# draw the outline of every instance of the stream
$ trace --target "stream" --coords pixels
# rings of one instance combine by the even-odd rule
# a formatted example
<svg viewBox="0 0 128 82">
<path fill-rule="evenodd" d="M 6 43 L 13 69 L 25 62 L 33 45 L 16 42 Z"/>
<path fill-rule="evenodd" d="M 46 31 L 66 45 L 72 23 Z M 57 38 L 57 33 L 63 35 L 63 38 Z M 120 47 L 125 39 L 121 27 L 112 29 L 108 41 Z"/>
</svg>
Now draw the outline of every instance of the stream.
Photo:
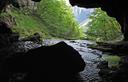
<svg viewBox="0 0 128 82">
<path fill-rule="evenodd" d="M 62 41 L 66 42 L 67 44 L 71 46 L 78 51 L 81 56 L 85 62 L 86 64 L 86 65 L 85 69 L 76 76 L 72 78 L 71 77 L 71 81 L 73 78 L 73 82 L 107 82 L 106 79 L 105 80 L 99 76 L 99 71 L 101 71 L 101 73 L 102 73 L 101 69 L 97 68 L 99 67 L 99 64 L 102 69 L 104 66 L 105 65 L 101 64 L 101 61 L 105 60 L 105 57 L 109 57 L 108 55 L 98 50 L 89 48 L 88 47 L 89 44 L 96 44 L 96 43 L 91 41 L 85 40 L 60 40 L 54 39 L 56 40 L 47 39 L 45 40 L 43 40 L 43 42 L 39 44 L 40 43 L 35 43 L 31 41 L 25 41 L 25 42 L 23 41 L 15 43 L 15 45 L 9 48 L 7 52 L 6 49 L 6 48 L 1 51 L 1 53 L 12 55 L 14 54 L 12 53 L 26 52 L 31 49 L 37 48 L 41 46 L 48 46 L 53 45 Z M 10 78 L 9 81 L 10 79 L 12 80 L 8 82 L 24 82 L 24 77 L 21 77 L 27 74 L 23 73 L 20 73 L 21 76 L 15 74 L 14 73 L 15 77 L 14 79 Z M 117 59 L 120 59 L 116 57 L 114 57 L 113 61 L 112 58 L 106 58 L 109 59 L 108 64 L 107 66 L 115 66 L 117 63 Z M 104 69 L 103 70 L 103 75 L 104 75 L 104 71 L 108 71 L 106 72 L 105 73 L 109 74 L 108 73 L 110 72 L 111 74 L 111 70 L 106 69 L 108 67 L 104 67 L 106 68 Z M 12 81 L 15 80 L 20 77 L 23 78 L 19 81 Z M 106 78 L 107 77 L 108 79 L 108 76 L 104 77 Z M 112 61 L 109 60 L 111 59 Z M 68 82 L 70 81 L 65 81 Z M 1 56 L 3 56 L 2 54 Z M 109 77 L 111 77 L 110 75 Z M 110 82 L 112 81 L 109 81 L 109 82 Z"/>
<path fill-rule="evenodd" d="M 97 66 L 101 59 L 102 53 L 102 52 L 97 50 L 93 50 L 87 47 L 88 44 L 95 44 L 95 42 L 93 42 L 85 40 L 44 40 L 43 43 L 43 45 L 47 45 L 47 46 L 56 44 L 57 43 L 61 41 L 63 41 L 67 43 L 67 44 L 71 46 L 78 51 L 86 63 L 86 67 L 85 67 L 84 71 L 80 72 L 79 75 L 79 81 L 82 82 L 99 82 L 101 80 L 99 76 L 98 77 L 99 68 L 98 70 Z"/>
</svg>

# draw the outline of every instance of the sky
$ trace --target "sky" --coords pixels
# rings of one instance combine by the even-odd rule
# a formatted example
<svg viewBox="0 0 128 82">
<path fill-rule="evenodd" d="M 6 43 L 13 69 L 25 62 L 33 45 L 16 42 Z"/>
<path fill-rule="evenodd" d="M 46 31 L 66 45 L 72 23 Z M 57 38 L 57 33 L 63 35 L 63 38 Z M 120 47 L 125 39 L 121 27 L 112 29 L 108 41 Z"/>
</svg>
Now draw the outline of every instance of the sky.
<svg viewBox="0 0 128 82">
<path fill-rule="evenodd" d="M 72 9 L 73 9 L 73 13 L 76 19 L 80 25 L 85 23 L 86 22 L 88 18 L 94 10 L 95 9 L 89 9 L 76 6 L 73 6 Z M 65 0 L 67 5 L 71 5 L 70 4 L 69 0 Z"/>
</svg>

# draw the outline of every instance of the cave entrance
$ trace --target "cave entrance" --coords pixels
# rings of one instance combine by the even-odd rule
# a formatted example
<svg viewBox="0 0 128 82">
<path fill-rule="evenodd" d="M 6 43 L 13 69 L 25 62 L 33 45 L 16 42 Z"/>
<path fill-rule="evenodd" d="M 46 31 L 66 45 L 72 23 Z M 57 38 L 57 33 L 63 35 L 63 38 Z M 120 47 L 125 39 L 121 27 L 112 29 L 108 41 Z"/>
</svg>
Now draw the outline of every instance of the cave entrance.
<svg viewBox="0 0 128 82">
<path fill-rule="evenodd" d="M 121 41 L 123 38 L 123 36 L 121 32 L 121 27 L 117 20 L 113 17 L 108 16 L 107 13 L 99 8 L 84 8 L 76 6 L 73 6 L 73 12 L 76 19 L 79 23 L 80 27 L 81 28 L 83 29 L 86 36 L 85 40 L 86 39 L 97 41 Z"/>
<path fill-rule="evenodd" d="M 77 5 L 80 7 L 91 8 L 97 8 L 101 7 L 102 10 L 106 11 L 109 16 L 114 17 L 115 17 L 118 22 L 120 23 L 121 27 L 121 32 L 122 32 L 124 37 L 123 40 L 126 41 L 128 40 L 128 31 L 127 33 L 128 29 L 127 26 L 128 28 L 127 19 L 128 21 L 127 13 L 126 4 L 125 3 L 127 2 L 118 1 L 112 0 L 114 1 L 108 0 L 104 1 L 100 0 L 79 0 L 81 1 L 75 0 L 70 0 L 71 5 L 74 5 L 72 6 Z M 122 4 L 122 6 L 119 5 Z"/>
</svg>

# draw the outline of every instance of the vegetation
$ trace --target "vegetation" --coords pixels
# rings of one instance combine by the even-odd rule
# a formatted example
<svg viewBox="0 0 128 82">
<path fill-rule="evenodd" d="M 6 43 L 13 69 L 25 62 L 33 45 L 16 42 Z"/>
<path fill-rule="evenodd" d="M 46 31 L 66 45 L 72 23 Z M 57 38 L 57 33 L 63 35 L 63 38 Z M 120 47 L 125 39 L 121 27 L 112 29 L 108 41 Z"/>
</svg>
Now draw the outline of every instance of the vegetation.
<svg viewBox="0 0 128 82">
<path fill-rule="evenodd" d="M 13 8 L 7 13 L 2 13 L 2 16 L 10 15 L 15 18 L 16 22 L 16 24 L 13 29 L 13 31 L 18 32 L 19 32 L 22 37 L 26 37 L 27 36 L 32 35 L 37 32 L 43 37 L 41 38 L 55 38 L 72 39 L 78 39 L 82 37 L 83 37 L 83 33 L 75 19 L 72 13 L 71 7 L 67 5 L 66 4 L 65 0 L 42 0 L 38 5 L 37 9 L 30 9 L 30 7 L 21 8 L 20 10 L 15 8 Z"/>
<path fill-rule="evenodd" d="M 47 23 L 47 27 L 49 30 L 50 35 L 57 37 L 69 39 L 80 38 L 82 35 L 83 37 L 82 33 L 81 29 L 80 29 L 78 24 L 75 19 L 72 13 L 71 7 L 67 5 L 66 4 L 65 0 L 42 0 L 39 5 L 38 13 L 40 16 L 43 22 L 45 22 L 46 25 Z"/>
<path fill-rule="evenodd" d="M 98 8 L 99 9 L 95 9 L 95 13 L 94 11 L 93 14 L 90 16 L 91 22 L 89 22 L 88 26 L 89 28 L 87 32 L 86 32 L 88 39 L 99 41 L 109 41 L 113 40 L 120 39 L 122 34 L 121 35 L 120 26 L 118 23 L 115 18 L 110 17 L 105 13 L 107 12 L 105 12 Z"/>
<path fill-rule="evenodd" d="M 13 31 L 18 32 L 20 32 L 18 33 L 22 36 L 20 37 L 26 37 L 32 35 L 33 35 L 33 34 L 38 32 L 41 36 L 43 38 L 51 38 L 51 37 L 47 31 L 48 30 L 44 24 L 42 23 L 44 22 L 42 22 L 37 18 L 31 14 L 29 14 L 25 15 L 22 11 L 12 10 L 13 11 L 8 14 L 12 15 L 14 18 L 15 16 L 16 24 L 13 29 Z"/>
<path fill-rule="evenodd" d="M 111 68 L 120 66 L 119 65 L 119 61 L 120 63 L 121 59 L 119 56 L 112 56 L 104 55 L 103 58 L 105 61 L 108 61 L 108 66 Z"/>
</svg>

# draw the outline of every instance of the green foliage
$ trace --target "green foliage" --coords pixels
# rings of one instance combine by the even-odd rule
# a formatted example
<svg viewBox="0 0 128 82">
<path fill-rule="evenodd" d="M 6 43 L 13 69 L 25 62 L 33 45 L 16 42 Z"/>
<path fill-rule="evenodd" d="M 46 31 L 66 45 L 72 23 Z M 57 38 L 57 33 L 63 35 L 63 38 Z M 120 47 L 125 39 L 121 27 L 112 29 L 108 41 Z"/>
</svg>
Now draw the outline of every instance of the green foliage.
<svg viewBox="0 0 128 82">
<path fill-rule="evenodd" d="M 70 6 L 66 5 L 66 1 L 64 0 L 43 0 L 39 3 L 37 11 L 36 9 L 34 13 L 34 10 L 27 8 L 27 7 L 19 9 L 13 8 L 10 11 L 10 12 L 2 14 L 0 15 L 3 16 L 10 15 L 14 17 L 16 21 L 16 25 L 14 26 L 13 31 L 18 32 L 22 37 L 26 37 L 32 35 L 37 32 L 42 36 L 42 38 L 54 38 L 71 39 L 79 39 L 83 38 L 83 33 L 81 29 L 80 30 L 79 25 L 76 21 L 75 18 L 72 13 L 72 10 Z"/>
<path fill-rule="evenodd" d="M 13 29 L 14 32 L 19 32 L 20 36 L 22 37 L 26 37 L 32 35 L 33 35 L 33 34 L 38 32 L 41 36 L 43 38 L 48 38 L 52 37 L 48 34 L 47 30 L 48 30 L 44 24 L 39 20 L 37 20 L 37 18 L 31 14 L 24 14 L 23 11 L 18 10 L 20 11 L 18 11 L 14 9 L 11 9 L 13 10 L 9 13 L 7 14 L 9 14 L 15 18 L 16 22 L 16 24 Z"/>
<path fill-rule="evenodd" d="M 47 26 L 47 27 L 49 30 L 50 35 L 54 36 L 55 37 L 70 39 L 74 39 L 79 38 L 82 36 L 83 36 L 82 30 L 80 29 L 78 24 L 75 19 L 72 13 L 71 7 L 67 5 L 66 4 L 65 0 L 42 0 L 39 5 L 38 10 L 38 15 L 40 15 L 41 19 Z"/>
<path fill-rule="evenodd" d="M 112 56 L 104 55 L 103 58 L 105 61 L 108 61 L 108 65 L 110 68 L 114 67 L 118 67 L 119 65 L 120 60 L 121 62 L 121 58 L 118 56 Z"/>
<path fill-rule="evenodd" d="M 121 34 L 120 27 L 119 23 L 117 22 L 115 18 L 110 17 L 105 13 L 107 12 L 105 12 L 100 9 L 95 9 L 95 11 L 90 17 L 90 18 L 92 21 L 88 23 L 89 28 L 86 34 L 87 34 L 88 38 L 93 40 L 100 41 L 108 41 L 117 39 L 121 38 Z"/>
</svg>

